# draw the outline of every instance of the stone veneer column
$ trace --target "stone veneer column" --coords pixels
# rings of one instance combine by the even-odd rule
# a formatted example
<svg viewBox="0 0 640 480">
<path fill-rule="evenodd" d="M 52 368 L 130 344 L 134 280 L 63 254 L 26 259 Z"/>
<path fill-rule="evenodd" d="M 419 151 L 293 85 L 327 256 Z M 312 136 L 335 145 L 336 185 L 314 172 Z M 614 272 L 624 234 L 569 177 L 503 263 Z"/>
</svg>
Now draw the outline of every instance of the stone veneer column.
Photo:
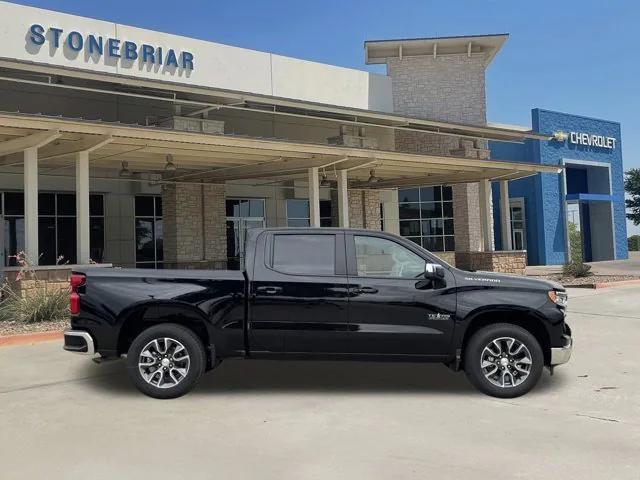
<svg viewBox="0 0 640 480">
<path fill-rule="evenodd" d="M 203 186 L 204 210 L 204 236 L 205 260 L 216 269 L 226 269 L 227 263 L 226 213 L 225 200 L 225 189 L 223 184 L 207 184 Z"/>
<path fill-rule="evenodd" d="M 474 54 L 469 57 L 465 54 L 450 55 L 406 56 L 402 58 L 388 58 L 387 63 L 388 76 L 392 77 L 394 112 L 413 117 L 480 125 L 486 125 L 485 71 L 487 60 L 486 55 Z M 454 223 L 456 251 L 479 251 L 481 247 L 481 233 L 478 188 L 477 184 L 459 184 L 453 186 L 454 210 Z M 413 132 L 396 132 L 396 150 L 444 155 L 454 154 L 461 156 L 487 158 L 487 144 L 483 141 L 469 141 L 454 137 Z"/>
<path fill-rule="evenodd" d="M 226 245 L 224 189 L 224 185 L 202 184 L 163 184 L 162 190 L 163 208 L 163 249 L 165 265 L 169 268 L 226 268 Z"/>
<path fill-rule="evenodd" d="M 348 195 L 350 228 L 356 228 L 372 230 L 381 230 L 380 206 L 380 193 L 375 190 L 349 190 Z"/>
</svg>

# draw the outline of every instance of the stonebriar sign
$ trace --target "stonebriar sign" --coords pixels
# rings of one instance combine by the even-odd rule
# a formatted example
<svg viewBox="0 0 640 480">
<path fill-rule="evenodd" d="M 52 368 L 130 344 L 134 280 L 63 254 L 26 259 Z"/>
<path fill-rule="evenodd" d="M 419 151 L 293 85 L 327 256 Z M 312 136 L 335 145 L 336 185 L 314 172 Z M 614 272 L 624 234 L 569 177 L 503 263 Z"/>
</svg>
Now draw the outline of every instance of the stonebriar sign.
<svg viewBox="0 0 640 480">
<path fill-rule="evenodd" d="M 84 52 L 91 56 L 101 57 L 105 55 L 115 60 L 119 59 L 153 65 L 157 64 L 188 70 L 194 70 L 194 57 L 192 53 L 185 51 L 176 51 L 171 48 L 163 49 L 163 47 L 143 43 L 139 44 L 133 41 L 107 37 L 92 34 L 84 35 L 77 31 L 66 32 L 61 28 L 50 26 L 46 28 L 39 24 L 32 24 L 29 29 L 28 39 L 33 45 L 40 46 L 47 44 L 53 49 L 66 48 L 73 52 Z"/>
</svg>

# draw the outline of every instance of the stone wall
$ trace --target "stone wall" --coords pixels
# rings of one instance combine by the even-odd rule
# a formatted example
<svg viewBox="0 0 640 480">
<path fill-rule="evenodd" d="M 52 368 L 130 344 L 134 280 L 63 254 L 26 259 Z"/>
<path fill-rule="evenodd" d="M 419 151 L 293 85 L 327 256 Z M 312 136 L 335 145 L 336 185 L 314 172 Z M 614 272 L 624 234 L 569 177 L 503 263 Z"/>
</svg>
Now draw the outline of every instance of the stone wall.
<svg viewBox="0 0 640 480">
<path fill-rule="evenodd" d="M 349 214 L 349 218 L 350 228 L 359 228 L 373 230 L 381 230 L 380 203 L 380 193 L 375 190 L 348 190 Z"/>
<path fill-rule="evenodd" d="M 431 252 L 431 253 L 450 265 L 455 267 L 456 265 L 456 253 L 454 252 Z"/>
<path fill-rule="evenodd" d="M 394 112 L 413 117 L 480 125 L 486 125 L 485 70 L 488 58 L 482 54 L 474 54 L 469 57 L 465 54 L 443 55 L 406 56 L 402 58 L 388 58 L 387 70 L 393 81 L 393 96 Z M 454 211 L 454 226 L 456 251 L 480 251 L 482 244 L 478 184 L 458 184 L 453 187 Z M 488 147 L 485 141 L 476 141 L 449 136 L 408 132 L 396 132 L 395 150 L 440 155 L 452 155 L 473 158 L 488 158 Z"/>
<path fill-rule="evenodd" d="M 526 263 L 526 251 L 517 251 L 474 252 L 456 252 L 456 267 L 465 270 L 472 270 L 498 272 L 523 275 L 525 271 Z"/>
<path fill-rule="evenodd" d="M 193 183 L 195 184 L 164 184 L 162 188 L 164 237 L 163 242 L 165 268 L 187 268 L 226 269 L 226 223 L 224 185 Z"/>
<path fill-rule="evenodd" d="M 15 292 L 20 294 L 24 297 L 29 296 L 30 292 L 38 288 L 44 288 L 50 291 L 68 291 L 69 287 L 69 277 L 71 273 L 71 266 L 60 266 L 58 267 L 35 267 L 34 271 L 25 273 L 24 278 L 20 280 L 15 280 L 19 270 L 15 269 L 5 271 L 5 279 L 10 288 Z"/>
</svg>

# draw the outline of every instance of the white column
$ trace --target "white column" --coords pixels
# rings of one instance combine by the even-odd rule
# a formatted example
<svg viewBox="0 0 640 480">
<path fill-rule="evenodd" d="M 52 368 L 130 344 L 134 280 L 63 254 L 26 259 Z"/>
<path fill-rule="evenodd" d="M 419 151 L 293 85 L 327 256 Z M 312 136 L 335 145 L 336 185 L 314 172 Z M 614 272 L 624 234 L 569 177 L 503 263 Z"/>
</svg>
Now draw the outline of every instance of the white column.
<svg viewBox="0 0 640 480">
<path fill-rule="evenodd" d="M 337 173 L 338 205 L 338 213 L 339 227 L 345 228 L 349 228 L 349 217 L 348 194 L 348 182 L 347 178 L 348 174 L 347 170 L 339 170 Z"/>
<path fill-rule="evenodd" d="M 512 237 L 510 215 L 509 189 L 507 179 L 500 181 L 500 210 L 502 249 L 505 250 L 513 250 L 512 241 Z"/>
<path fill-rule="evenodd" d="M 384 231 L 398 235 L 399 235 L 399 214 L 398 191 L 399 190 L 395 189 L 381 192 L 382 208 Z"/>
<path fill-rule="evenodd" d="M 77 258 L 76 260 L 78 264 L 88 264 L 90 259 L 90 227 L 89 196 L 89 151 L 81 151 L 76 153 L 76 226 L 77 248 Z"/>
<path fill-rule="evenodd" d="M 308 190 L 310 213 L 310 227 L 320 227 L 320 209 L 319 186 L 319 170 L 316 166 L 308 169 Z"/>
<path fill-rule="evenodd" d="M 482 251 L 493 251 L 492 231 L 493 229 L 492 223 L 491 200 L 491 182 L 488 180 L 483 180 L 479 182 L 480 219 L 482 234 Z"/>
<path fill-rule="evenodd" d="M 38 147 L 31 147 L 24 150 L 24 217 L 25 253 L 30 264 L 34 266 L 38 264 L 39 254 L 40 256 L 38 241 Z"/>
</svg>

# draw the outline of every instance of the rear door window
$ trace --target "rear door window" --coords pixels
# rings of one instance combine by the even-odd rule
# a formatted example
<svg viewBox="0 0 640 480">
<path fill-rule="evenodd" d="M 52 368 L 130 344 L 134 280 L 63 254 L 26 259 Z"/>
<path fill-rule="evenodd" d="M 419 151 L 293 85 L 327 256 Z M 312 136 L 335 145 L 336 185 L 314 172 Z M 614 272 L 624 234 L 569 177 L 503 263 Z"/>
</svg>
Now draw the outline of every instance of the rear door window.
<svg viewBox="0 0 640 480">
<path fill-rule="evenodd" d="M 285 234 L 274 236 L 273 255 L 272 267 L 276 270 L 283 273 L 301 275 L 335 275 L 335 251 L 336 239 L 335 235 L 325 234 L 318 235 L 308 234 Z"/>
</svg>

